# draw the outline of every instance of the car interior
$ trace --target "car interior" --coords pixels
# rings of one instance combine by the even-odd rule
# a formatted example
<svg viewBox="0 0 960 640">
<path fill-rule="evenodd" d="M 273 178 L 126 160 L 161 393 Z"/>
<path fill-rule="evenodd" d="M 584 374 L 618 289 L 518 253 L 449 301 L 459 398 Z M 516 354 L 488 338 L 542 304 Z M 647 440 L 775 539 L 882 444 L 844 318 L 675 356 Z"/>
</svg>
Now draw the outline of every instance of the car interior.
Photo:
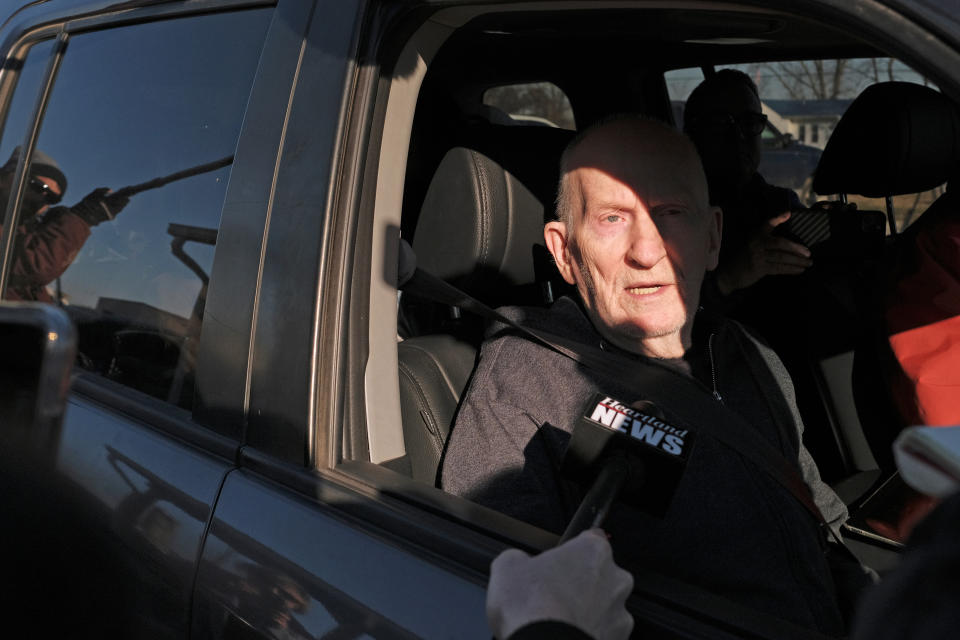
<svg viewBox="0 0 960 640">
<path fill-rule="evenodd" d="M 508 112 L 483 102 L 492 88 L 528 83 L 551 83 L 568 98 L 576 130 L 610 114 L 637 113 L 677 125 L 664 75 L 672 70 L 698 67 L 704 71 L 756 62 L 838 59 L 909 59 L 894 42 L 874 41 L 855 26 L 760 7 L 708 8 L 673 4 L 591 9 L 577 3 L 534 11 L 488 6 L 441 10 L 408 36 L 395 64 L 387 103 L 373 217 L 375 228 L 371 273 L 396 273 L 398 237 L 412 245 L 417 266 L 489 305 L 547 305 L 568 291 L 543 247 L 542 224 L 553 216 L 560 154 L 576 133 L 544 118 Z M 885 274 L 927 215 L 919 211 L 908 230 L 892 229 L 892 197 L 938 188 L 951 178 L 958 158 L 958 118 L 954 101 L 920 81 L 893 83 L 879 76 L 876 89 L 862 92 L 834 129 L 812 180 L 818 200 L 845 201 L 850 193 L 879 199 L 872 206 L 830 221 L 831 235 L 818 251 L 818 265 L 741 321 L 754 327 L 775 348 L 792 374 L 805 427 L 804 439 L 824 478 L 853 509 L 894 468 L 890 447 L 897 432 L 905 426 L 890 402 L 884 371 L 890 357 L 880 306 Z M 415 482 L 392 482 L 393 493 L 522 546 L 535 547 L 551 537 L 434 489 L 444 446 L 477 357 L 486 321 L 458 307 L 437 303 L 374 280 L 370 286 L 369 358 L 366 364 L 366 432 L 345 434 L 343 462 L 370 462 Z M 935 208 L 950 208 L 945 194 Z"/>
</svg>

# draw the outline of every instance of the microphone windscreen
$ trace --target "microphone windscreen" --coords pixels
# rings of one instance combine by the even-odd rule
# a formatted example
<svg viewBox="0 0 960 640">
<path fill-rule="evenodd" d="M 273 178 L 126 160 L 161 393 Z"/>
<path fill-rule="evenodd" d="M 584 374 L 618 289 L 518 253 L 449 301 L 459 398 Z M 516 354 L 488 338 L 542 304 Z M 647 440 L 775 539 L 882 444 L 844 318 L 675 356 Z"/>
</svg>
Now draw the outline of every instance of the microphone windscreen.
<svg viewBox="0 0 960 640">
<path fill-rule="evenodd" d="M 604 394 L 597 394 L 591 400 L 575 425 L 563 463 L 562 472 L 565 477 L 585 485 L 592 482 L 611 455 L 626 455 L 631 466 L 642 470 L 624 485 L 619 496 L 621 501 L 658 517 L 663 516 L 682 477 L 694 439 L 693 431 L 670 423 L 656 406 L 646 401 L 629 405 Z"/>
</svg>

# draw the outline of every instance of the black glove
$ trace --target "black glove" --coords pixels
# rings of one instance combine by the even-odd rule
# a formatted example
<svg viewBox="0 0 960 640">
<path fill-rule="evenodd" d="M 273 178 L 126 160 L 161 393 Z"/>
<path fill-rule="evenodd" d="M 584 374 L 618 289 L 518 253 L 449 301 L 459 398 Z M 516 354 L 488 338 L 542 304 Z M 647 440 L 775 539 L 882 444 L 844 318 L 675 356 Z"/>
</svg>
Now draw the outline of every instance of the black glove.
<svg viewBox="0 0 960 640">
<path fill-rule="evenodd" d="M 129 197 L 118 195 L 112 195 L 109 188 L 104 187 L 96 189 L 83 198 L 80 202 L 72 207 L 71 211 L 80 217 L 91 227 L 114 218 L 118 215 L 129 202 Z"/>
</svg>

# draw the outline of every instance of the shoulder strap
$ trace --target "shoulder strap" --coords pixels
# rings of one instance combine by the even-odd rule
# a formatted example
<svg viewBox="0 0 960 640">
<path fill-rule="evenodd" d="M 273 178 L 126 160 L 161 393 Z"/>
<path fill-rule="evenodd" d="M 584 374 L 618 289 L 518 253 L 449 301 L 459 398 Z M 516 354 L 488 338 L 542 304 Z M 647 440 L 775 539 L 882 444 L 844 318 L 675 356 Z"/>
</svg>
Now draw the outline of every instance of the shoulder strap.
<svg viewBox="0 0 960 640">
<path fill-rule="evenodd" d="M 819 524 L 826 526 L 825 519 L 814 501 L 809 488 L 797 469 L 770 443 L 742 418 L 704 393 L 696 381 L 655 362 L 645 359 L 633 360 L 577 341 L 524 327 L 442 280 L 418 268 L 402 287 L 405 292 L 444 304 L 458 307 L 486 318 L 506 324 L 524 336 L 597 372 L 626 381 L 652 395 L 651 400 L 667 408 L 681 420 L 689 424 L 701 424 L 705 415 L 717 421 L 708 432 L 710 436 L 749 460 L 790 493 Z"/>
</svg>

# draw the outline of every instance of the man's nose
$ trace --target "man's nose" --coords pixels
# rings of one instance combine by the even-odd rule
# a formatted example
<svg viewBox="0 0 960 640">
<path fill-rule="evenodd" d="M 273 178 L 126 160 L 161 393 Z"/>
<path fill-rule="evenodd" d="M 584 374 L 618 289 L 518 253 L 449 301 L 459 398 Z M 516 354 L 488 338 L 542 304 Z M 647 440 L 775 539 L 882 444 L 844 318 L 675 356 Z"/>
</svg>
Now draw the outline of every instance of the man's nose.
<svg viewBox="0 0 960 640">
<path fill-rule="evenodd" d="M 648 215 L 639 215 L 630 231 L 629 245 L 627 256 L 628 261 L 641 268 L 650 268 L 666 256 L 666 247 L 660 232 L 654 220 Z"/>
</svg>

